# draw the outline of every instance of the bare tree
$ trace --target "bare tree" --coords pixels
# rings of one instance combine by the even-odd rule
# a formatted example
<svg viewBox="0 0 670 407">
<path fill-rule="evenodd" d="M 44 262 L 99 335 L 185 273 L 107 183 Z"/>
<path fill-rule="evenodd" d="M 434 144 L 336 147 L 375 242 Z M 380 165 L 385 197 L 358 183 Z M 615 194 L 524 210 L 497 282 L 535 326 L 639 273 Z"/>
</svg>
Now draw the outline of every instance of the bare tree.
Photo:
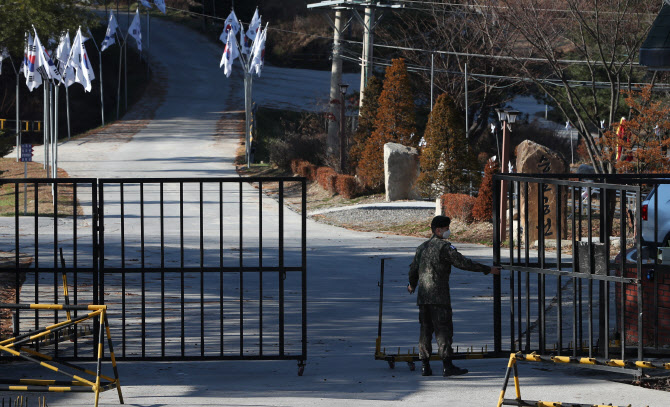
<svg viewBox="0 0 670 407">
<path fill-rule="evenodd" d="M 430 81 L 431 53 L 434 58 L 434 73 L 435 98 L 442 93 L 449 94 L 462 112 L 466 112 L 465 73 L 467 63 L 468 77 L 467 105 L 470 143 L 475 144 L 488 134 L 488 121 L 493 109 L 500 106 L 513 97 L 525 84 L 500 77 L 508 75 L 515 61 L 497 57 L 509 54 L 507 50 L 510 39 L 507 34 L 511 29 L 508 23 L 497 21 L 494 14 L 484 13 L 478 5 L 450 4 L 425 3 L 420 9 L 410 8 L 396 13 L 394 22 L 378 32 L 378 41 L 397 47 L 397 53 L 407 60 L 408 65 L 423 67 L 416 72 L 422 80 L 418 81 L 422 86 L 418 90 L 424 95 L 430 95 Z"/>
<path fill-rule="evenodd" d="M 494 16 L 509 30 L 506 35 L 514 44 L 507 49 L 516 62 L 514 71 L 531 79 L 556 105 L 585 141 L 589 156 L 597 173 L 613 173 L 616 169 L 602 158 L 601 149 L 593 133 L 598 132 L 602 120 L 608 126 L 615 122 L 618 115 L 627 112 L 621 99 L 621 90 L 630 88 L 634 82 L 643 80 L 646 72 L 636 64 L 639 49 L 660 6 L 658 2 L 630 0 L 479 0 L 482 12 Z"/>
</svg>

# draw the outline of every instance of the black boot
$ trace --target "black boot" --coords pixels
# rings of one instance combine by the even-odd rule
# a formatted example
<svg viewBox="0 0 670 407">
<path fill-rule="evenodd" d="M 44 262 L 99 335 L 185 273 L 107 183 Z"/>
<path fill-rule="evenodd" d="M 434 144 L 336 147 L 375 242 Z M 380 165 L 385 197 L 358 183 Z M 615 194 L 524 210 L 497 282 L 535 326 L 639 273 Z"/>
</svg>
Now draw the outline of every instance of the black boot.
<svg viewBox="0 0 670 407">
<path fill-rule="evenodd" d="M 429 361 L 425 360 L 423 360 L 422 363 L 422 376 L 431 376 L 432 374 L 432 369 L 431 369 Z"/>
<path fill-rule="evenodd" d="M 454 365 L 451 360 L 444 360 L 443 363 L 443 376 L 446 377 L 450 376 L 463 375 L 468 373 L 468 370 L 464 368 L 460 368 Z"/>
</svg>

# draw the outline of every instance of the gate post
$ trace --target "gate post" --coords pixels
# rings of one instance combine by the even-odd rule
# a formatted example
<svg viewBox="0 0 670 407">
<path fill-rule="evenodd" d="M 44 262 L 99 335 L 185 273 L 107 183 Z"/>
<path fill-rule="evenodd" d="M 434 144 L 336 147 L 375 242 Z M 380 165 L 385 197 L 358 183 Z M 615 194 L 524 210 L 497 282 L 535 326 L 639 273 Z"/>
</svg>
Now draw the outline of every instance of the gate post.
<svg viewBox="0 0 670 407">
<path fill-rule="evenodd" d="M 499 194 L 501 181 L 498 175 L 494 175 L 493 180 L 493 242 L 493 260 L 494 266 L 500 266 L 501 257 L 500 244 L 500 216 L 505 214 L 500 214 L 500 203 Z M 493 293 L 494 345 L 494 351 L 498 353 L 502 352 L 501 313 L 501 275 L 493 275 Z"/>
</svg>

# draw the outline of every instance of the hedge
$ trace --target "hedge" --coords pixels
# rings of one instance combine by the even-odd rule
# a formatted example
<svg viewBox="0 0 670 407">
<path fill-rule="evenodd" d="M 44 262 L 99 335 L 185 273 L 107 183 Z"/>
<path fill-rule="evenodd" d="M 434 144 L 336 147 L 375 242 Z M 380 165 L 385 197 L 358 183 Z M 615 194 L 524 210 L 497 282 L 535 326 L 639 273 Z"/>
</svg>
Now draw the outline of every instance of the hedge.
<svg viewBox="0 0 670 407">
<path fill-rule="evenodd" d="M 354 176 L 348 175 L 338 174 L 336 178 L 336 185 L 337 193 L 347 199 L 350 199 L 356 196 L 358 191 L 358 185 L 356 180 Z"/>
<path fill-rule="evenodd" d="M 318 167 L 316 174 L 316 181 L 320 184 L 322 188 L 334 194 L 338 191 L 336 185 L 337 172 L 333 169 L 329 167 Z"/>
<path fill-rule="evenodd" d="M 476 200 L 476 198 L 465 194 L 444 194 L 441 198 L 442 206 L 444 215 L 454 219 L 456 219 L 467 222 L 471 222 L 473 218 L 472 210 Z"/>
</svg>

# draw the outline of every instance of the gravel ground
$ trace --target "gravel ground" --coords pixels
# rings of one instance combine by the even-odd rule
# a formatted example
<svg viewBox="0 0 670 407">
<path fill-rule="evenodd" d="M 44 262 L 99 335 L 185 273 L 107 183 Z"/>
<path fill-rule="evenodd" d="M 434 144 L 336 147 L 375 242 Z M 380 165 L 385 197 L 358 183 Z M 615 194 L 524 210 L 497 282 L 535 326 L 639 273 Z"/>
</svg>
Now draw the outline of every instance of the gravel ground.
<svg viewBox="0 0 670 407">
<path fill-rule="evenodd" d="M 338 211 L 314 216 L 315 219 L 329 224 L 338 225 L 374 226 L 378 230 L 383 230 L 387 227 L 397 226 L 415 222 L 420 223 L 427 226 L 435 211 L 432 209 L 410 209 L 367 208 L 363 209 L 355 209 Z"/>
</svg>

